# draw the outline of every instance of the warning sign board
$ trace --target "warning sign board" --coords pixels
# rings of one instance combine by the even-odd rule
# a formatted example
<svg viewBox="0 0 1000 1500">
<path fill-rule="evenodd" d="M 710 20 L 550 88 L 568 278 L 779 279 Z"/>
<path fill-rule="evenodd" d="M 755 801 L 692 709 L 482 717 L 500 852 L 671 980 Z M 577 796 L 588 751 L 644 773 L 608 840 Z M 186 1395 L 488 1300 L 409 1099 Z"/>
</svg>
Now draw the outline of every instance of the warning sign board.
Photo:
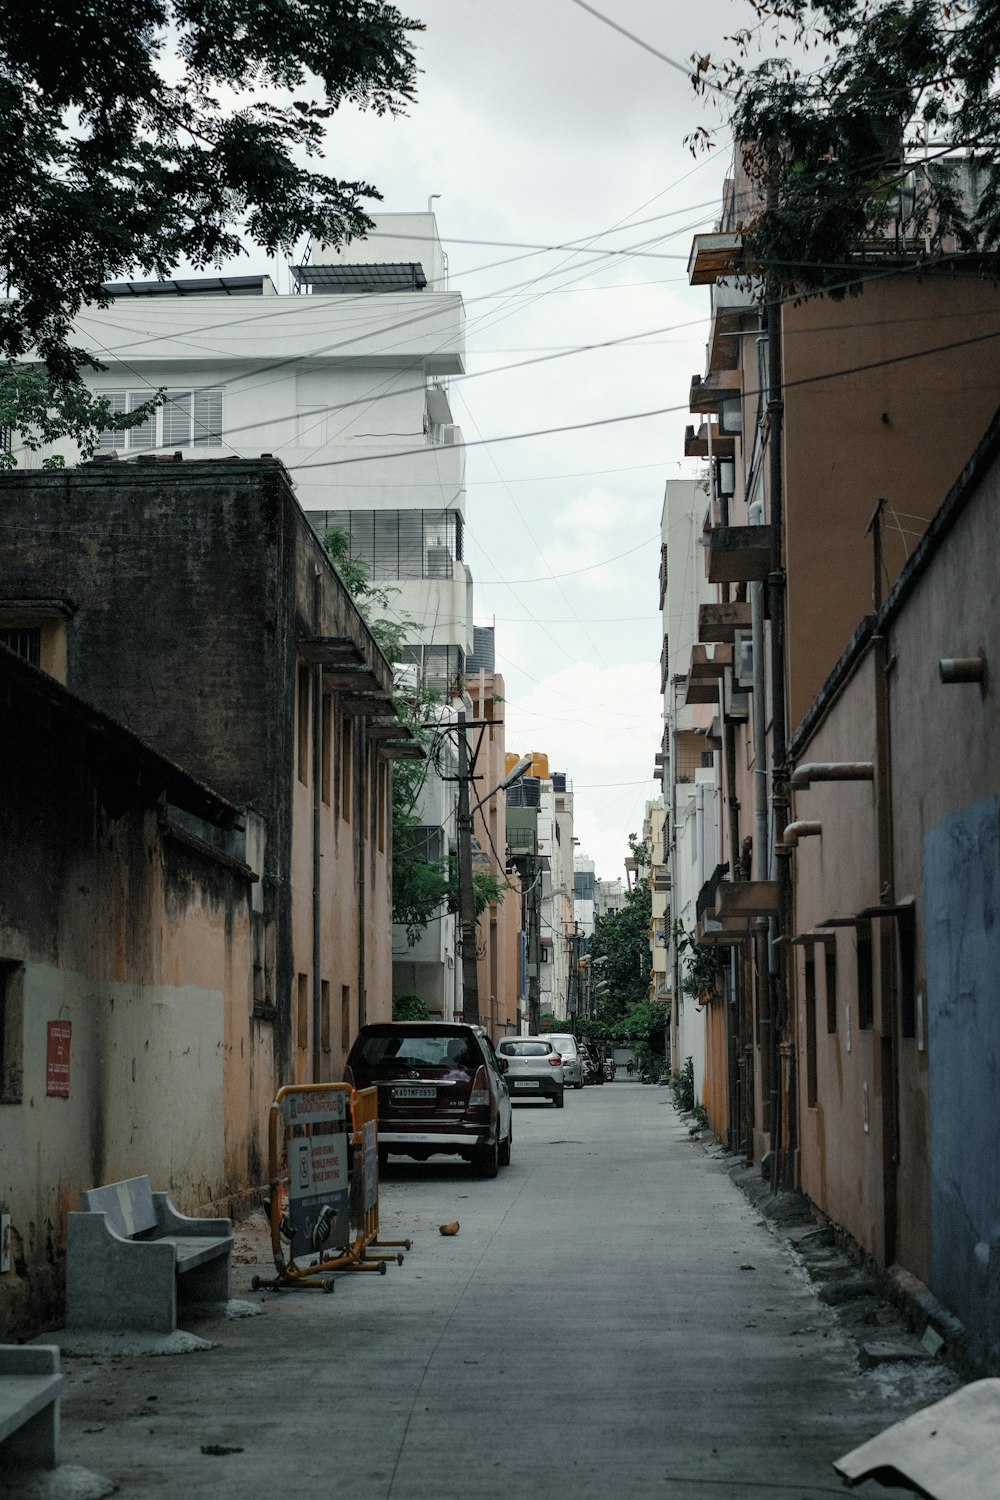
<svg viewBox="0 0 1000 1500">
<path fill-rule="evenodd" d="M 298 1257 L 347 1244 L 350 1236 L 348 1193 L 348 1160 L 346 1131 L 288 1139 L 287 1143 L 288 1185 L 288 1214 L 287 1229 L 292 1257 Z M 317 1123 L 313 1113 L 310 1123 Z"/>
</svg>

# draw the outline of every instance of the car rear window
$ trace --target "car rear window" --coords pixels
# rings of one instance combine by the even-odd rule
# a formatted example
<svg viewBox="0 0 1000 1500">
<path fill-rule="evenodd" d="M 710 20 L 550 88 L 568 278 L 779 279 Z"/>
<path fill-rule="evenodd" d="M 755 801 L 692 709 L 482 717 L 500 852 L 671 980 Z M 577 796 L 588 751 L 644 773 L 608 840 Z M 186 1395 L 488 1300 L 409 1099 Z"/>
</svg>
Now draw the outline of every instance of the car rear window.
<svg viewBox="0 0 1000 1500">
<path fill-rule="evenodd" d="M 576 1039 L 571 1036 L 563 1036 L 553 1034 L 550 1039 L 554 1047 L 561 1052 L 574 1053 L 577 1049 Z"/>
<path fill-rule="evenodd" d="M 366 1067 L 373 1068 L 388 1063 L 418 1067 L 439 1067 L 453 1069 L 478 1067 L 482 1060 L 475 1042 L 469 1037 L 444 1034 L 417 1035 L 411 1034 L 376 1033 L 359 1038 L 357 1056 Z"/>
<path fill-rule="evenodd" d="M 554 1050 L 548 1043 L 529 1041 L 505 1041 L 500 1044 L 500 1052 L 508 1056 L 533 1057 L 546 1056 Z"/>
</svg>

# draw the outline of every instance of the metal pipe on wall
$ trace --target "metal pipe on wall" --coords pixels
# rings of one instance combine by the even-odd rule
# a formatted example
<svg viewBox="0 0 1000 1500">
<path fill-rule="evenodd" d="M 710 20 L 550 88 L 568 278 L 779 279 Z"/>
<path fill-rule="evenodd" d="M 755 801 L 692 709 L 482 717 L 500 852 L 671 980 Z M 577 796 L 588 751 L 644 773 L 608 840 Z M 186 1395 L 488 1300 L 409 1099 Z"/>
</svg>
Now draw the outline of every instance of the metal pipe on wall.
<svg viewBox="0 0 1000 1500">
<path fill-rule="evenodd" d="M 768 378 L 767 423 L 769 524 L 771 528 L 771 549 L 768 579 L 768 611 L 770 619 L 772 816 L 771 829 L 783 826 L 788 805 L 786 760 L 785 607 L 785 578 L 783 568 L 783 383 L 781 301 L 775 296 L 767 307 L 767 348 Z M 789 934 L 791 891 L 788 861 L 776 861 L 772 847 L 770 856 L 778 886 L 778 917 L 769 921 L 769 979 L 771 991 L 772 1104 L 773 1188 L 784 1182 L 791 1186 L 794 1173 L 787 1170 L 795 1151 L 795 1112 L 788 1110 L 787 1164 L 782 1162 L 783 1108 L 781 1081 L 781 1038 L 789 1023 L 787 955 L 785 946 L 776 944 L 776 938 Z M 794 1055 L 788 1054 L 788 1090 L 794 1090 Z"/>
</svg>

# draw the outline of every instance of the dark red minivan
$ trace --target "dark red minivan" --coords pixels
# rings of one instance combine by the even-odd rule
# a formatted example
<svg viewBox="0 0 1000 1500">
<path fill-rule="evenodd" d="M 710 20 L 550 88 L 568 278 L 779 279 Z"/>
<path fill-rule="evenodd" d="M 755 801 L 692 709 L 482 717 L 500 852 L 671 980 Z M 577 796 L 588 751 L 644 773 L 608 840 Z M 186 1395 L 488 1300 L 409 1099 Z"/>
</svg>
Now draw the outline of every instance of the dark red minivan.
<svg viewBox="0 0 1000 1500">
<path fill-rule="evenodd" d="M 511 1161 L 512 1111 L 503 1062 L 499 1060 L 484 1029 L 464 1023 L 417 1021 L 363 1025 L 348 1057 L 344 1080 L 359 1089 L 374 1086 L 378 1089 L 378 1123 L 380 1160 L 392 1153 L 423 1161 L 438 1153 L 458 1155 L 469 1161 L 480 1176 L 495 1177 L 499 1166 Z"/>
</svg>

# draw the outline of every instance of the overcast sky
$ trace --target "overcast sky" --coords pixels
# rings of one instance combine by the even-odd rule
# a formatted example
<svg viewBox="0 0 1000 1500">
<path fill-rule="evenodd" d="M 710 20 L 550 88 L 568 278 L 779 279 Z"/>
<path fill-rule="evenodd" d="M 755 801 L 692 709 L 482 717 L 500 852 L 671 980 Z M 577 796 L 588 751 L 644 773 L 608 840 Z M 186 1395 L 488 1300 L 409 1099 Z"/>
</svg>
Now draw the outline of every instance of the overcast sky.
<svg viewBox="0 0 1000 1500">
<path fill-rule="evenodd" d="M 452 409 L 469 442 L 666 408 L 666 415 L 468 450 L 467 557 L 475 578 L 476 622 L 496 625 L 497 666 L 506 680 L 506 744 L 519 753 L 539 749 L 574 782 L 577 837 L 604 879 L 622 875 L 628 832 L 640 832 L 645 800 L 658 791 L 651 773 L 660 738 L 658 574 L 659 527 L 664 481 L 696 472 L 681 456 L 691 375 L 703 372 L 709 294 L 687 286 L 686 265 L 693 231 L 713 227 L 732 147 L 724 130 L 715 155 L 693 157 L 683 138 L 699 125 L 718 127 L 722 116 L 695 95 L 684 75 L 569 0 L 401 0 L 401 10 L 424 21 L 419 99 L 408 117 L 390 121 L 343 110 L 332 124 L 329 168 L 338 176 L 367 179 L 382 190 L 385 211 L 425 210 L 430 194 L 450 263 L 451 284 L 466 299 L 470 379 L 451 383 Z M 660 52 L 683 63 L 695 52 L 731 52 L 724 35 L 754 21 L 745 0 L 703 0 L 697 7 L 655 0 L 593 0 L 597 8 Z M 564 250 L 538 254 L 461 240 L 514 241 L 555 246 L 586 237 L 602 251 L 643 246 L 641 253 L 600 256 Z M 496 373 L 500 366 L 624 337 L 629 343 Z"/>
</svg>

